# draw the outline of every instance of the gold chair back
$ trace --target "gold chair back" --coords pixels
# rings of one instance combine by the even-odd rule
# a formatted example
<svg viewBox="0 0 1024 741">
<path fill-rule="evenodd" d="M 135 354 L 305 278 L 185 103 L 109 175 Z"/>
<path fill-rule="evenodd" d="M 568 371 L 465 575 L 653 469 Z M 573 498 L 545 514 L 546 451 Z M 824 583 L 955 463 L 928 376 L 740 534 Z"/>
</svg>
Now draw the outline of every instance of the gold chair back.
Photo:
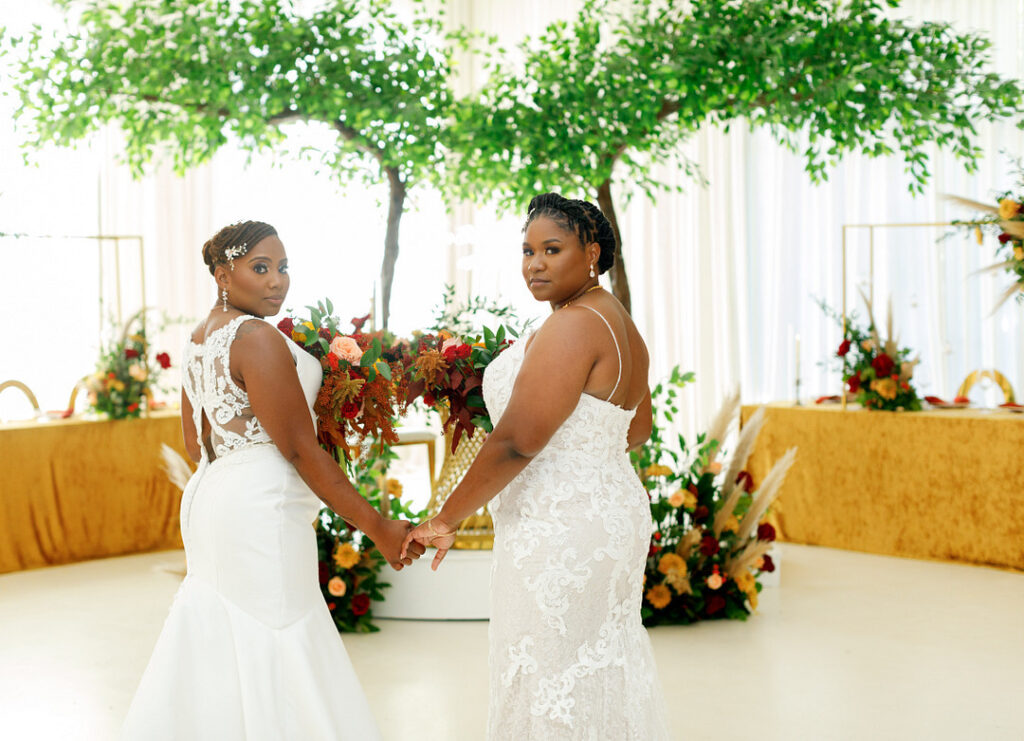
<svg viewBox="0 0 1024 741">
<path fill-rule="evenodd" d="M 445 434 L 445 455 L 428 508 L 429 515 L 433 516 L 440 510 L 447 498 L 461 480 L 472 463 L 486 438 L 486 433 L 481 429 L 477 429 L 471 438 L 464 435 L 460 441 L 455 453 L 451 453 L 451 431 Z M 467 518 L 459 525 L 454 546 L 457 549 L 480 550 L 492 549 L 494 538 L 493 521 L 486 507 L 483 509 Z"/>
<path fill-rule="evenodd" d="M 0 383 L 0 393 L 9 388 L 15 388 L 21 391 L 28 399 L 33 409 L 36 413 L 40 413 L 40 407 L 36 397 L 29 387 L 21 381 L 12 379 Z"/>
<path fill-rule="evenodd" d="M 963 397 L 967 397 L 973 386 L 984 378 L 990 379 L 1001 389 L 1006 403 L 1015 403 L 1015 398 L 1012 386 L 1003 374 L 997 370 L 993 369 L 980 369 L 972 372 L 967 376 L 957 391 L 957 396 Z"/>
</svg>

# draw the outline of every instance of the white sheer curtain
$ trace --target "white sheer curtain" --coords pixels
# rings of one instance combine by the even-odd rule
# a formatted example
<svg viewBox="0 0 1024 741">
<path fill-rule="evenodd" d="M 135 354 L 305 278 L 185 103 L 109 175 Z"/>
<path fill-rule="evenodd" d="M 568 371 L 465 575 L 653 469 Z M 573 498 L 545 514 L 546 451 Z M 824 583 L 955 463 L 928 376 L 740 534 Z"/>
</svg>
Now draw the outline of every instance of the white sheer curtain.
<svg viewBox="0 0 1024 741">
<path fill-rule="evenodd" d="M 796 335 L 800 334 L 802 391 L 808 396 L 838 391 L 838 379 L 815 364 L 833 354 L 840 332 L 815 306 L 814 295 L 838 308 L 841 294 L 840 238 L 843 224 L 948 220 L 966 216 L 939 199 L 947 191 L 984 200 L 1012 183 L 1001 149 L 1022 153 L 1022 133 L 1006 125 L 982 127 L 979 141 L 987 155 L 974 176 L 948 155 L 932 156 L 933 182 L 924 196 L 911 198 L 900 161 L 849 157 L 820 187 L 810 184 L 800 159 L 776 146 L 764 132 L 703 130 L 685 144 L 688 155 L 699 163 L 710 184 L 705 188 L 664 166 L 651 166 L 665 182 L 685 184 L 684 194 L 665 193 L 653 205 L 639 196 L 623 207 L 623 185 L 617 192 L 636 321 L 650 343 L 655 381 L 676 364 L 697 372 L 698 381 L 685 398 L 684 431 L 691 432 L 708 420 L 726 389 L 739 382 L 747 402 L 793 397 Z M 321 296 L 331 296 L 344 317 L 367 312 L 379 268 L 384 230 L 383 188 L 343 185 L 289 154 L 253 156 L 226 147 L 210 164 L 180 177 L 163 169 L 137 182 L 115 163 L 119 134 L 109 130 L 77 150 L 47 149 L 25 168 L 15 147 L 20 136 L 0 124 L 0 231 L 55 234 L 136 233 L 145 236 L 148 301 L 174 315 L 200 317 L 214 301 L 213 285 L 200 259 L 201 244 L 220 226 L 244 218 L 259 218 L 277 226 L 293 260 L 293 285 L 289 304 L 297 309 Z M 968 275 L 992 260 L 993 243 L 980 247 L 959 236 L 937 244 L 943 230 L 877 230 L 874 292 L 880 315 L 891 293 L 901 339 L 922 355 L 919 377 L 924 392 L 950 396 L 967 369 L 996 366 L 1019 388 L 1024 381 L 1019 309 L 1011 304 L 987 318 L 1003 279 Z M 5 262 L 18 278 L 0 301 L 3 328 L 0 376 L 25 379 L 40 392 L 44 408 L 63 407 L 72 382 L 92 368 L 97 330 L 94 245 L 0 239 Z M 461 292 L 492 295 L 516 304 L 524 316 L 544 317 L 546 309 L 532 301 L 518 274 L 521 215 L 499 219 L 484 209 L 454 203 L 449 214 L 435 192 L 414 191 L 403 224 L 393 303 L 393 328 L 401 333 L 423 326 L 445 282 L 455 281 Z M 1023 76 L 1020 0 L 908 0 L 892 13 L 918 20 L 943 20 L 992 38 L 994 68 L 1005 75 Z M 447 1 L 452 19 L 494 34 L 507 46 L 576 11 L 580 0 Z M 867 233 L 850 232 L 850 308 L 860 308 L 853 288 L 867 279 Z M 16 29 L 34 21 L 53 23 L 57 13 L 38 2 L 5 10 L 4 25 Z M 329 136 L 309 126 L 300 139 L 329 147 Z M 176 360 L 183 332 L 160 338 Z M 464 93 L 480 81 L 476 69 L 457 82 Z M 1 120 L 12 120 L 15 102 L 0 97 Z M 51 354 L 57 344 L 66 352 L 59 363 Z M 40 322 L 60 336 L 41 333 Z M 0 396 L 0 418 L 8 401 Z"/>
</svg>

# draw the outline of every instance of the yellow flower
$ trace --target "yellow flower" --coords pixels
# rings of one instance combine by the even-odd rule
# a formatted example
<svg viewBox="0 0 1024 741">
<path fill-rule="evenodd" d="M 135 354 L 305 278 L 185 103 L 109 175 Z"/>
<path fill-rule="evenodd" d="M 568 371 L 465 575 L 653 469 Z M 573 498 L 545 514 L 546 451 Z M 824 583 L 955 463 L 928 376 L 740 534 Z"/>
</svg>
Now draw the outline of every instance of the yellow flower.
<svg viewBox="0 0 1024 741">
<path fill-rule="evenodd" d="M 656 609 L 662 609 L 668 605 L 671 601 L 672 597 L 671 593 L 668 588 L 663 584 L 659 584 L 654 586 L 646 592 L 646 597 L 649 603 Z"/>
<path fill-rule="evenodd" d="M 119 379 L 114 378 L 107 380 L 107 386 L 109 390 L 123 391 L 125 390 L 125 386 L 124 382 Z"/>
<path fill-rule="evenodd" d="M 312 323 L 308 321 L 304 321 L 294 326 L 292 332 L 292 339 L 301 342 L 305 343 L 310 332 L 315 333 L 316 329 Z M 308 331 L 301 331 L 300 328 L 306 328 Z"/>
<path fill-rule="evenodd" d="M 327 587 L 330 594 L 335 597 L 343 597 L 347 590 L 347 586 L 344 580 L 340 576 L 335 576 L 328 581 Z"/>
<path fill-rule="evenodd" d="M 863 350 L 867 351 L 871 351 L 874 346 L 873 340 L 869 339 L 865 339 L 860 343 Z"/>
<path fill-rule="evenodd" d="M 688 489 L 684 494 L 684 500 L 683 505 L 685 509 L 691 510 L 696 508 L 697 504 L 697 495 Z"/>
<path fill-rule="evenodd" d="M 660 464 L 656 464 L 648 467 L 643 471 L 643 478 L 649 478 L 657 476 L 668 476 L 673 473 L 672 469 L 667 466 Z"/>
<path fill-rule="evenodd" d="M 975 230 L 975 234 L 976 240 L 979 245 L 983 245 L 983 234 L 981 228 L 976 226 Z"/>
<path fill-rule="evenodd" d="M 389 495 L 396 498 L 401 496 L 403 492 L 403 486 L 397 479 L 391 478 L 387 478 L 384 483 L 384 489 Z"/>
<path fill-rule="evenodd" d="M 683 505 L 686 500 L 685 494 L 688 493 L 680 489 L 673 493 L 667 500 L 670 506 L 677 508 Z"/>
<path fill-rule="evenodd" d="M 884 399 L 889 400 L 895 399 L 898 393 L 899 388 L 896 380 L 889 377 L 888 378 L 876 379 L 871 382 L 870 388 L 877 393 Z"/>
<path fill-rule="evenodd" d="M 725 523 L 723 527 L 723 532 L 737 532 L 739 527 L 739 522 L 735 514 L 732 514 Z"/>
<path fill-rule="evenodd" d="M 688 578 L 684 572 L 674 570 L 665 575 L 665 583 L 670 585 L 678 594 L 692 594 L 692 590 L 690 582 Z"/>
<path fill-rule="evenodd" d="M 340 543 L 335 549 L 333 555 L 333 560 L 340 568 L 349 569 L 356 565 L 360 558 L 360 554 L 351 543 Z"/>
<path fill-rule="evenodd" d="M 1015 246 L 1013 251 L 1015 259 L 1019 261 L 1024 261 L 1024 247 L 1020 246 Z"/>
<path fill-rule="evenodd" d="M 755 588 L 748 592 L 746 594 L 752 610 L 756 610 L 758 606 L 758 593 Z"/>
<path fill-rule="evenodd" d="M 658 571 L 663 574 L 667 574 L 673 571 L 680 571 L 685 575 L 687 567 L 685 562 L 679 555 L 670 552 L 662 556 L 658 564 Z"/>
<path fill-rule="evenodd" d="M 746 569 L 744 569 L 734 577 L 737 586 L 743 591 L 748 593 L 752 590 L 756 592 L 756 582 L 755 577 Z"/>
<path fill-rule="evenodd" d="M 1005 220 L 1010 219 L 1018 214 L 1021 209 L 1021 204 L 1011 199 L 1002 199 L 999 203 L 999 217 Z"/>
</svg>

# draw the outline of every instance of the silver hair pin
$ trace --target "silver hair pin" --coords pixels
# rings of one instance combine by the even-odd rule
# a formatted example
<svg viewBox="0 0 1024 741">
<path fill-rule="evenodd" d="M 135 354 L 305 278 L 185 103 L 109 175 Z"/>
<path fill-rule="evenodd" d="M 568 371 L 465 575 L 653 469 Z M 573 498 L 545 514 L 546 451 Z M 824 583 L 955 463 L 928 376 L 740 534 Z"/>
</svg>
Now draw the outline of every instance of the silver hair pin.
<svg viewBox="0 0 1024 741">
<path fill-rule="evenodd" d="M 234 268 L 234 258 L 243 256 L 247 251 L 247 243 L 243 243 L 230 247 L 225 250 L 225 256 L 229 262 L 230 268 L 233 272 Z"/>
</svg>

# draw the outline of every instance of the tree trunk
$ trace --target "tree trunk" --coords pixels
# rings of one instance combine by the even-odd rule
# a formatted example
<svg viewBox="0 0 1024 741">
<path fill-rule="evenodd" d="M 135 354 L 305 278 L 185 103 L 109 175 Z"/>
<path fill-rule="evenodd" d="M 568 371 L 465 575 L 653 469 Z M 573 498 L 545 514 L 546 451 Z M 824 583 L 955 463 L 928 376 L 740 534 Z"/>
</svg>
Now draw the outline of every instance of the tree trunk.
<svg viewBox="0 0 1024 741">
<path fill-rule="evenodd" d="M 404 207 L 404 202 L 406 195 L 406 185 L 402 182 L 397 168 L 386 168 L 389 185 L 389 204 L 387 226 L 385 238 L 385 248 L 380 277 L 381 289 L 381 304 L 380 329 L 387 329 L 390 311 L 390 300 L 396 262 L 399 252 L 399 229 Z"/>
<path fill-rule="evenodd" d="M 631 296 L 622 249 L 622 241 L 612 198 L 610 178 L 603 182 L 597 189 L 598 204 L 601 210 L 610 223 L 615 239 L 615 262 L 610 273 L 613 294 L 631 314 Z"/>
</svg>

